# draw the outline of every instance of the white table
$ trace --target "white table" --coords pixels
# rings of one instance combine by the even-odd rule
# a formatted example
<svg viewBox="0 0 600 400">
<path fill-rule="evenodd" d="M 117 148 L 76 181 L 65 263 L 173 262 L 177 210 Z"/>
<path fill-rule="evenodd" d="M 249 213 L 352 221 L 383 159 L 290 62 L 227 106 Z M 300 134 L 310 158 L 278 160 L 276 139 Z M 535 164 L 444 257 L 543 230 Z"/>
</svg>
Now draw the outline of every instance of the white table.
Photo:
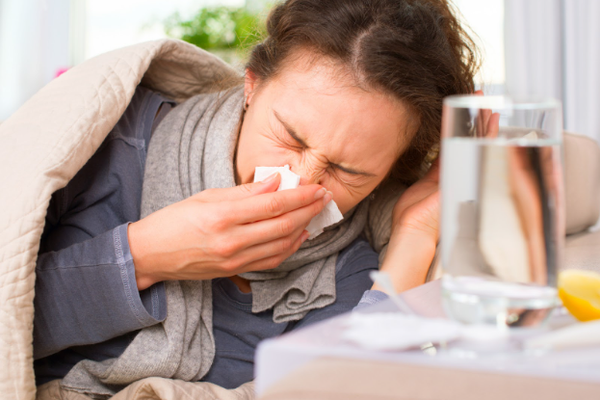
<svg viewBox="0 0 600 400">
<path fill-rule="evenodd" d="M 387 352 L 365 350 L 343 340 L 341 336 L 348 313 L 303 329 L 261 343 L 257 349 L 256 362 L 256 388 L 258 397 L 267 389 L 303 366 L 317 359 L 326 358 L 361 360 L 375 360 L 419 366 L 426 366 L 468 371 L 483 371 L 532 377 L 539 377 L 589 383 L 600 386 L 600 348 L 590 348 L 531 354 L 526 354 L 520 351 L 487 352 L 483 355 L 454 351 L 450 349 L 426 352 L 419 350 Z M 434 281 L 401 295 L 402 300 L 417 314 L 429 317 L 445 317 L 441 304 L 440 281 Z M 544 330 L 554 329 L 574 322 L 573 318 L 564 313 L 557 312 Z M 362 310 L 362 312 L 397 311 L 397 307 L 389 300 L 380 303 Z M 516 330 L 514 343 L 518 344 L 520 337 L 535 334 L 534 330 Z"/>
</svg>

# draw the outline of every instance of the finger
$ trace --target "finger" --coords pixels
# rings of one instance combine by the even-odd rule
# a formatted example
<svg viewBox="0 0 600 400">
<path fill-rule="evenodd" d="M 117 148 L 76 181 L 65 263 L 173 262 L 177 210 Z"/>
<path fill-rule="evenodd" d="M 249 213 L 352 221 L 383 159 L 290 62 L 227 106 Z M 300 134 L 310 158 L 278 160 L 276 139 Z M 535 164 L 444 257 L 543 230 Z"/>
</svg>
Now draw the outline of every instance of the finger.
<svg viewBox="0 0 600 400">
<path fill-rule="evenodd" d="M 243 224 L 270 219 L 316 202 L 323 202 L 323 198 L 327 195 L 326 189 L 319 185 L 312 184 L 297 187 L 299 188 L 285 190 L 273 193 L 268 193 L 239 200 L 231 209 L 230 217 L 239 224 Z"/>
<path fill-rule="evenodd" d="M 432 163 L 429 169 L 423 177 L 422 179 L 425 181 L 435 181 L 435 182 L 439 181 L 439 157 L 432 162 Z"/>
<path fill-rule="evenodd" d="M 480 111 L 477 116 L 476 119 L 475 123 L 476 125 L 475 135 L 473 136 L 477 137 L 481 136 L 481 132 L 482 132 L 484 126 L 483 123 L 482 112 Z"/>
<path fill-rule="evenodd" d="M 482 109 L 479 113 L 476 123 L 476 136 L 478 137 L 489 136 L 489 132 L 490 122 L 492 115 L 492 111 L 488 109 Z M 484 94 L 482 90 L 477 90 L 474 94 L 478 96 L 483 96 Z"/>
<path fill-rule="evenodd" d="M 297 238 L 302 232 L 314 217 L 318 215 L 324 208 L 326 203 L 323 201 L 315 201 L 315 202 L 277 217 L 239 226 L 237 231 L 241 239 L 246 242 L 248 247 L 286 237 L 291 235 Z"/>
<path fill-rule="evenodd" d="M 196 196 L 203 201 L 211 202 L 216 201 L 226 201 L 237 200 L 267 193 L 275 192 L 279 186 L 281 179 L 280 173 L 276 172 L 262 181 L 239 185 L 231 188 L 221 189 L 213 189 L 205 190 L 197 194 Z"/>
<path fill-rule="evenodd" d="M 492 111 L 489 109 L 485 109 L 483 110 L 482 110 L 484 126 L 485 128 L 483 132 L 483 133 L 486 137 L 488 133 L 488 128 L 490 119 L 492 115 Z"/>
<path fill-rule="evenodd" d="M 249 261 L 241 267 L 241 273 L 255 271 L 272 269 L 277 267 L 286 259 L 296 252 L 307 239 L 309 234 L 306 230 L 301 235 L 292 242 L 288 241 L 286 237 L 267 243 L 255 246 L 246 250 L 242 259 Z"/>
<path fill-rule="evenodd" d="M 499 130 L 499 126 L 500 114 L 498 113 L 493 113 L 490 117 L 487 126 L 487 137 L 491 138 L 495 138 L 498 136 Z"/>
<path fill-rule="evenodd" d="M 476 136 L 479 137 L 483 137 L 487 135 L 487 129 L 489 120 L 492 114 L 491 110 L 487 109 L 481 109 L 478 114 L 477 121 L 477 131 Z"/>
</svg>

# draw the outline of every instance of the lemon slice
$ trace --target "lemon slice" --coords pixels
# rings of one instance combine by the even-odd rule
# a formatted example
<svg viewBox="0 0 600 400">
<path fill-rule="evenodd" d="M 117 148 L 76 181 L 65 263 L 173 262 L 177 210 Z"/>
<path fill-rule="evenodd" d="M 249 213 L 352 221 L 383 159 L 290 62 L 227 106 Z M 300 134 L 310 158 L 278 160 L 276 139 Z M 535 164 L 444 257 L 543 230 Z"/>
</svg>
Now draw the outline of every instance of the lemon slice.
<svg viewBox="0 0 600 400">
<path fill-rule="evenodd" d="M 600 273 L 582 270 L 568 270 L 560 273 L 558 281 L 558 292 L 563 304 L 569 311 L 574 316 L 581 321 L 587 321 L 600 319 Z"/>
</svg>

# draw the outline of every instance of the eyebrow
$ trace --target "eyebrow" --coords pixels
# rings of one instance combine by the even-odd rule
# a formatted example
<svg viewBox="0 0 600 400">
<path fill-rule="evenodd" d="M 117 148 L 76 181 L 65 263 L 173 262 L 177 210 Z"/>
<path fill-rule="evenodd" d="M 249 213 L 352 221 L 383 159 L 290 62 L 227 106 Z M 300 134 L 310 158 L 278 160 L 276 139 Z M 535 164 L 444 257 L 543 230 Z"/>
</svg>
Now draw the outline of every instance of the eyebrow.
<svg viewBox="0 0 600 400">
<path fill-rule="evenodd" d="M 305 141 L 301 139 L 293 128 L 287 123 L 283 120 L 277 111 L 273 110 L 273 112 L 278 121 L 282 124 L 290 136 L 302 146 L 308 148 L 309 146 L 305 142 Z M 339 169 L 347 173 L 355 175 L 361 175 L 369 177 L 375 177 L 375 174 L 360 170 L 357 170 L 352 168 L 344 167 L 338 164 L 329 163 L 334 167 Z"/>
<path fill-rule="evenodd" d="M 284 127 L 287 131 L 291 137 L 304 147 L 309 147 L 298 135 L 294 129 L 282 119 L 280 115 L 276 112 L 278 111 L 273 110 L 275 116 Z"/>
</svg>

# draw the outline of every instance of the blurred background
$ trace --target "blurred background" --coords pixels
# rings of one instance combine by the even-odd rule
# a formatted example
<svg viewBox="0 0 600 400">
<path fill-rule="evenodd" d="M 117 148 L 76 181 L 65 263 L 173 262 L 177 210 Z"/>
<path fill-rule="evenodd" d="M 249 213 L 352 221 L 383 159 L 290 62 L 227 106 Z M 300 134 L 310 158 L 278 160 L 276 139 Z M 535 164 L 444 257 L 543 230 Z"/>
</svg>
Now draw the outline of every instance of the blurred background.
<svg viewBox="0 0 600 400">
<path fill-rule="evenodd" d="M 168 37 L 183 39 L 215 53 L 242 70 L 248 51 L 264 32 L 264 21 L 274 1 L 261 0 L 0 0 L 0 121 L 7 118 L 39 89 L 66 70 L 90 58 L 107 51 L 144 41 Z M 554 97 L 563 101 L 565 128 L 600 140 L 600 25 L 600 0 L 453 0 L 465 23 L 475 32 L 484 58 L 483 68 L 477 79 L 486 94 L 509 94 L 515 96 L 531 94 Z"/>
</svg>

